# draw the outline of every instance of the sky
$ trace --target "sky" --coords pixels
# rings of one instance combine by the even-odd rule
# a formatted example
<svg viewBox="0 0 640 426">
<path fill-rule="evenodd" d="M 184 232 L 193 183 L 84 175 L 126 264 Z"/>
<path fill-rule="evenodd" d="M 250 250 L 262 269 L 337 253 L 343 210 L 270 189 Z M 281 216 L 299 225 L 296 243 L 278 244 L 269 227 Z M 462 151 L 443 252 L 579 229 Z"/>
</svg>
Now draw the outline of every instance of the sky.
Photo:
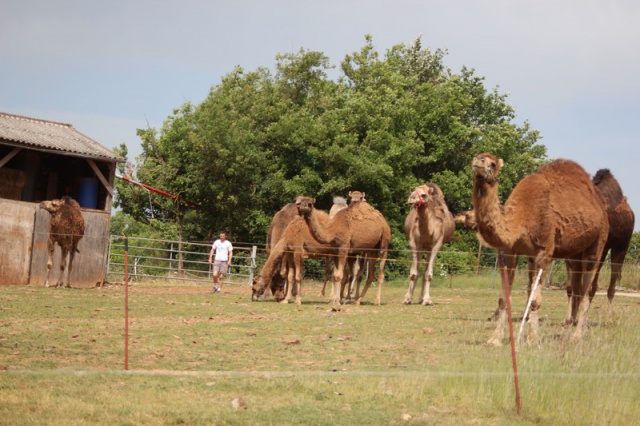
<svg viewBox="0 0 640 426">
<path fill-rule="evenodd" d="M 640 154 L 640 2 L 632 0 L 535 0 L 420 0 L 254 0 L 183 0 L 179 2 L 160 0 L 3 0 L 0 4 L 0 111 L 72 124 L 79 131 L 111 149 L 125 142 L 131 159 L 142 152 L 136 129 L 150 127 L 159 129 L 166 118 L 185 102 L 201 103 L 215 85 L 238 65 L 248 71 L 261 67 L 274 68 L 276 54 L 309 50 L 323 52 L 337 67 L 346 55 L 360 50 L 368 33 L 380 54 L 398 43 L 408 44 L 420 37 L 424 48 L 447 50 L 444 64 L 456 73 L 466 66 L 485 78 L 486 88 L 509 94 L 508 102 L 515 107 L 517 124 L 526 121 L 541 134 L 550 158 L 567 158 L 579 162 L 592 176 L 599 168 L 609 168 L 619 182 L 634 212 L 640 215 L 640 187 L 633 175 Z M 639 218 L 634 229 L 640 230 Z"/>
</svg>

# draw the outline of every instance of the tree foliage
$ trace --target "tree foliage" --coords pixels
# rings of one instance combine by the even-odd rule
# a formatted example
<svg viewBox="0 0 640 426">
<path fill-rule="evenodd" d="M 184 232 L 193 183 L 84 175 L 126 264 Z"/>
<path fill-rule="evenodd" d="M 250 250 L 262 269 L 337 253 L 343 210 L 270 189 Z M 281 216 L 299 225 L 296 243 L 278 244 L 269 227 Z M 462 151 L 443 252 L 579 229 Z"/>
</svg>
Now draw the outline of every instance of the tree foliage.
<svg viewBox="0 0 640 426">
<path fill-rule="evenodd" d="M 227 231 L 235 241 L 263 243 L 272 215 L 299 194 L 315 196 L 319 207 L 328 209 L 334 195 L 346 195 L 350 189 L 366 192 L 368 201 L 384 214 L 393 229 L 395 249 L 407 248 L 401 229 L 407 212 L 406 199 L 414 187 L 425 182 L 434 182 L 441 187 L 452 211 L 470 208 L 472 183 L 469 168 L 473 156 L 481 152 L 491 152 L 506 160 L 501 176 L 501 191 L 505 197 L 520 179 L 537 168 L 546 158 L 546 148 L 538 143 L 539 135 L 527 122 L 516 124 L 514 107 L 507 103 L 507 95 L 485 87 L 483 78 L 467 67 L 456 73 L 444 65 L 446 51 L 425 49 L 420 38 L 408 45 L 398 44 L 381 55 L 368 34 L 362 49 L 345 56 L 339 67 L 340 75 L 332 80 L 328 75 L 334 67 L 323 53 L 302 49 L 294 53 L 277 55 L 273 72 L 265 67 L 248 72 L 238 66 L 212 88 L 204 101 L 197 105 L 186 104 L 175 110 L 160 129 L 139 130 L 143 149 L 136 176 L 142 181 L 201 204 L 201 209 L 190 209 L 172 200 L 149 195 L 136 188 L 118 186 L 117 206 L 137 220 L 149 222 L 150 218 L 173 223 L 183 214 L 186 235 L 193 239 L 207 240 L 221 230 Z"/>
</svg>

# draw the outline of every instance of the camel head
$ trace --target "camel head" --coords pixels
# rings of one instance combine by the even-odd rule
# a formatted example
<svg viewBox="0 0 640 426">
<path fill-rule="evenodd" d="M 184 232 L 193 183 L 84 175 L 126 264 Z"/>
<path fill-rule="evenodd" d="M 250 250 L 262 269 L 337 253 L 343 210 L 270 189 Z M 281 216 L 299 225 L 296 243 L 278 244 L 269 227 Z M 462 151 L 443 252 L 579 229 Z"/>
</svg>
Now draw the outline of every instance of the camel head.
<svg viewBox="0 0 640 426">
<path fill-rule="evenodd" d="M 416 187 L 410 195 L 408 199 L 408 203 L 412 205 L 413 208 L 417 209 L 421 207 L 426 206 L 431 202 L 436 201 L 438 197 L 442 194 L 438 187 L 432 184 L 426 184 Z"/>
<path fill-rule="evenodd" d="M 284 278 L 276 271 L 270 280 L 265 280 L 262 273 L 254 277 L 252 283 L 252 301 L 257 301 L 264 295 L 266 290 L 269 289 L 275 300 L 278 301 L 284 299 Z"/>
<path fill-rule="evenodd" d="M 472 161 L 472 171 L 474 179 L 479 180 L 483 180 L 490 184 L 497 182 L 497 178 L 500 170 L 504 164 L 502 159 L 496 159 L 496 157 L 488 153 L 483 153 L 476 156 Z"/>
<path fill-rule="evenodd" d="M 365 196 L 365 192 L 355 191 L 350 191 L 348 195 L 349 195 L 350 200 L 350 204 L 353 204 L 359 202 L 366 202 Z"/>
<path fill-rule="evenodd" d="M 309 217 L 314 208 L 315 200 L 314 198 L 303 196 L 301 196 L 296 199 L 296 205 L 298 209 L 298 215 L 305 217 Z"/>
<path fill-rule="evenodd" d="M 55 216 L 60 210 L 60 208 L 64 205 L 66 200 L 60 199 L 55 199 L 48 201 L 44 201 L 40 203 L 40 208 L 45 210 L 49 212 L 52 216 Z"/>
<path fill-rule="evenodd" d="M 260 297 L 264 294 L 265 288 L 261 275 L 258 275 L 253 278 L 252 287 L 252 301 L 258 301 Z"/>
<path fill-rule="evenodd" d="M 454 216 L 454 220 L 456 224 L 461 224 L 468 228 L 472 230 L 477 230 L 477 223 L 475 218 L 475 214 L 474 210 L 469 210 L 467 211 L 462 211 L 458 213 Z"/>
</svg>

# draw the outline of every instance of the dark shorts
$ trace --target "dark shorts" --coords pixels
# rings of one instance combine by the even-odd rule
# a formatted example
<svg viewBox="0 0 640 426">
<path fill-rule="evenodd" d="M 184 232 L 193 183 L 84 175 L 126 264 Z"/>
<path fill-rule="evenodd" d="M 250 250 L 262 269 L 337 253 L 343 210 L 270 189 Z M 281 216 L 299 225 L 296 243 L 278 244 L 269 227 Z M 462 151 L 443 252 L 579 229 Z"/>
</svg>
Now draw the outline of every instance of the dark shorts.
<svg viewBox="0 0 640 426">
<path fill-rule="evenodd" d="M 227 274 L 228 268 L 228 261 L 214 261 L 213 266 L 213 274 L 216 275 L 220 274 L 224 275 Z"/>
</svg>

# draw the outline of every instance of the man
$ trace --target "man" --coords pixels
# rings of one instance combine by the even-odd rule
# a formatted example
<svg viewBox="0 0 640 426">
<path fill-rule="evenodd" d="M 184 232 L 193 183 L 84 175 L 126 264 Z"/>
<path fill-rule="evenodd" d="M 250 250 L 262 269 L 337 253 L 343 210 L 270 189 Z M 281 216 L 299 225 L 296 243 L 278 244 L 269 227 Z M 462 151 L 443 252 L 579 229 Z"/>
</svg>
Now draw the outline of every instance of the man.
<svg viewBox="0 0 640 426">
<path fill-rule="evenodd" d="M 224 276 L 227 273 L 228 269 L 232 262 L 233 250 L 232 244 L 226 238 L 226 233 L 223 232 L 219 234 L 219 238 L 212 245 L 209 256 L 209 263 L 213 263 L 213 292 L 217 293 L 221 292 Z"/>
</svg>

